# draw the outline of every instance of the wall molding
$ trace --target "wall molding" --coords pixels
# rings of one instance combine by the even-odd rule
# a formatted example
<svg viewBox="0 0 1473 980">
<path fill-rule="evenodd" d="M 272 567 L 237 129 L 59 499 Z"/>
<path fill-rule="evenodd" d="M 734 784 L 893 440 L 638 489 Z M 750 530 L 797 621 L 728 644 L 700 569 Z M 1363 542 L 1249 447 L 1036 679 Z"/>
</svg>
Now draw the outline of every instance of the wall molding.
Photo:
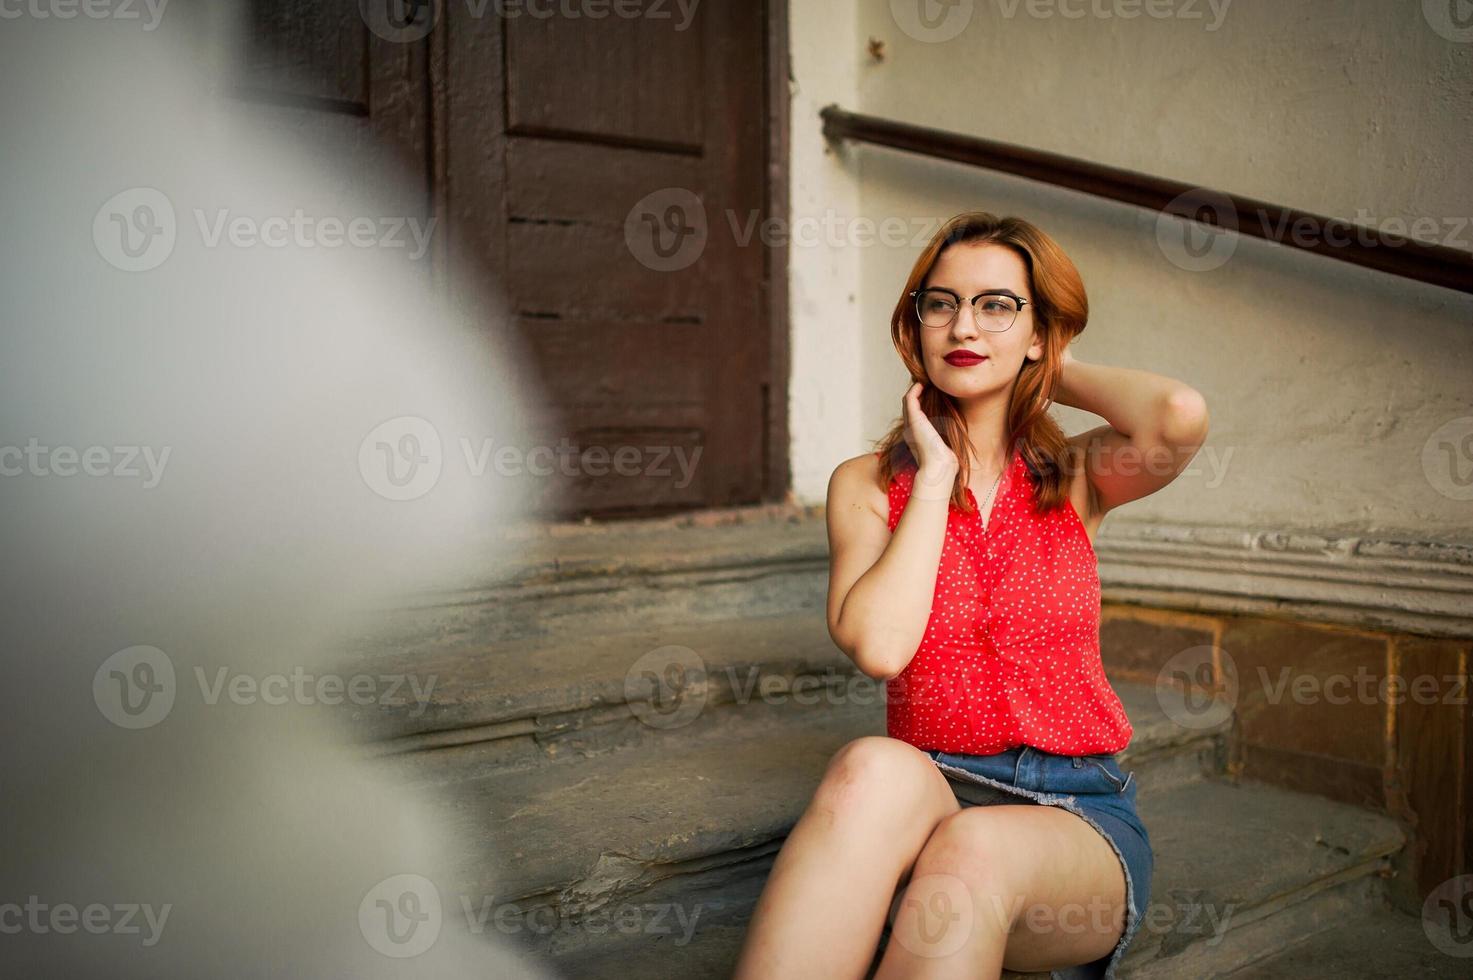
<svg viewBox="0 0 1473 980">
<path fill-rule="evenodd" d="M 1229 526 L 1173 524 L 1120 520 L 1101 532 L 1095 542 L 1104 601 L 1166 606 L 1204 612 L 1281 616 L 1330 622 L 1346 626 L 1448 637 L 1473 637 L 1473 543 L 1396 540 L 1371 536 L 1323 535 L 1299 529 L 1255 530 Z"/>
</svg>

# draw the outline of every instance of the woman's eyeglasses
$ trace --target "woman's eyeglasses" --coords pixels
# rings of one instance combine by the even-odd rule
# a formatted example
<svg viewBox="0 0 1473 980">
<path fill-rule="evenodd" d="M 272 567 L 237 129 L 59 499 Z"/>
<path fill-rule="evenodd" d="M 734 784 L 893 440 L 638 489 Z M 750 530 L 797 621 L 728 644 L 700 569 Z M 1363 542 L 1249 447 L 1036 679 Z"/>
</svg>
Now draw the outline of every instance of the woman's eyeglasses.
<svg viewBox="0 0 1473 980">
<path fill-rule="evenodd" d="M 1021 309 L 1028 301 L 1010 293 L 998 291 L 984 291 L 971 298 L 970 302 L 976 324 L 980 329 L 992 332 L 1000 332 L 1009 329 Z M 938 286 L 910 292 L 915 301 L 915 312 L 920 323 L 929 328 L 948 328 L 954 322 L 962 302 L 961 296 L 950 290 Z"/>
</svg>

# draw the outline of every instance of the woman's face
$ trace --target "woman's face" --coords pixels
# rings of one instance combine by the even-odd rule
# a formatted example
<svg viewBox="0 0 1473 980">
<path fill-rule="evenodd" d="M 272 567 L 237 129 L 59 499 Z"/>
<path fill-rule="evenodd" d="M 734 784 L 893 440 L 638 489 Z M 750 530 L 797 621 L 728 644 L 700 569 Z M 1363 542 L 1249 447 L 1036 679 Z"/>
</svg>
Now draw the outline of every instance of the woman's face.
<svg viewBox="0 0 1473 980">
<path fill-rule="evenodd" d="M 1010 389 L 1026 359 L 1035 360 L 1042 356 L 1042 343 L 1035 328 L 1033 300 L 1023 259 L 1012 248 L 992 243 L 961 243 L 945 247 L 921 288 L 945 287 L 961 298 L 957 314 L 948 327 L 920 326 L 923 365 L 934 386 L 958 399 L 969 399 Z M 1005 290 L 1027 301 L 1005 331 L 983 330 L 973 313 L 971 297 L 989 290 Z M 986 359 L 971 364 L 947 362 L 947 355 L 966 351 L 981 355 Z M 978 299 L 978 307 L 989 303 L 989 296 Z"/>
</svg>

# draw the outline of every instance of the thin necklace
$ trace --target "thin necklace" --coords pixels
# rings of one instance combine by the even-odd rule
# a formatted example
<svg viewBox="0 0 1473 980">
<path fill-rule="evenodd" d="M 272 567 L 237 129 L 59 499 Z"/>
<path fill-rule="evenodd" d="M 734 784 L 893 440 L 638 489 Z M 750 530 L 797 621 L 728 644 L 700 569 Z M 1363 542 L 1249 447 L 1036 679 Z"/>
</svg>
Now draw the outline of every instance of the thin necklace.
<svg viewBox="0 0 1473 980">
<path fill-rule="evenodd" d="M 1000 469 L 999 473 L 987 495 L 986 499 L 990 501 L 995 490 L 996 490 L 1004 471 L 1006 467 Z M 979 507 L 978 519 L 981 520 L 981 508 Z"/>
</svg>

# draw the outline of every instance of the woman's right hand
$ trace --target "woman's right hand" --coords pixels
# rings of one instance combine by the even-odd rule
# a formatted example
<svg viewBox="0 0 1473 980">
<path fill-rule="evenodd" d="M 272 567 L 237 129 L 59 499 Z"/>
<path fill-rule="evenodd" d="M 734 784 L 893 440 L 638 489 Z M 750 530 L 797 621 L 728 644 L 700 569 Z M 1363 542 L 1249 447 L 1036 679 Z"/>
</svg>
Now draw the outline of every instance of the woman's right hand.
<svg viewBox="0 0 1473 980">
<path fill-rule="evenodd" d="M 919 495 L 933 497 L 949 497 L 959 464 L 955 453 L 946 443 L 923 412 L 920 404 L 921 382 L 914 382 L 903 397 L 903 412 L 905 420 L 904 439 L 918 465 L 917 483 L 912 492 L 920 489 L 923 482 L 931 491 Z"/>
</svg>

